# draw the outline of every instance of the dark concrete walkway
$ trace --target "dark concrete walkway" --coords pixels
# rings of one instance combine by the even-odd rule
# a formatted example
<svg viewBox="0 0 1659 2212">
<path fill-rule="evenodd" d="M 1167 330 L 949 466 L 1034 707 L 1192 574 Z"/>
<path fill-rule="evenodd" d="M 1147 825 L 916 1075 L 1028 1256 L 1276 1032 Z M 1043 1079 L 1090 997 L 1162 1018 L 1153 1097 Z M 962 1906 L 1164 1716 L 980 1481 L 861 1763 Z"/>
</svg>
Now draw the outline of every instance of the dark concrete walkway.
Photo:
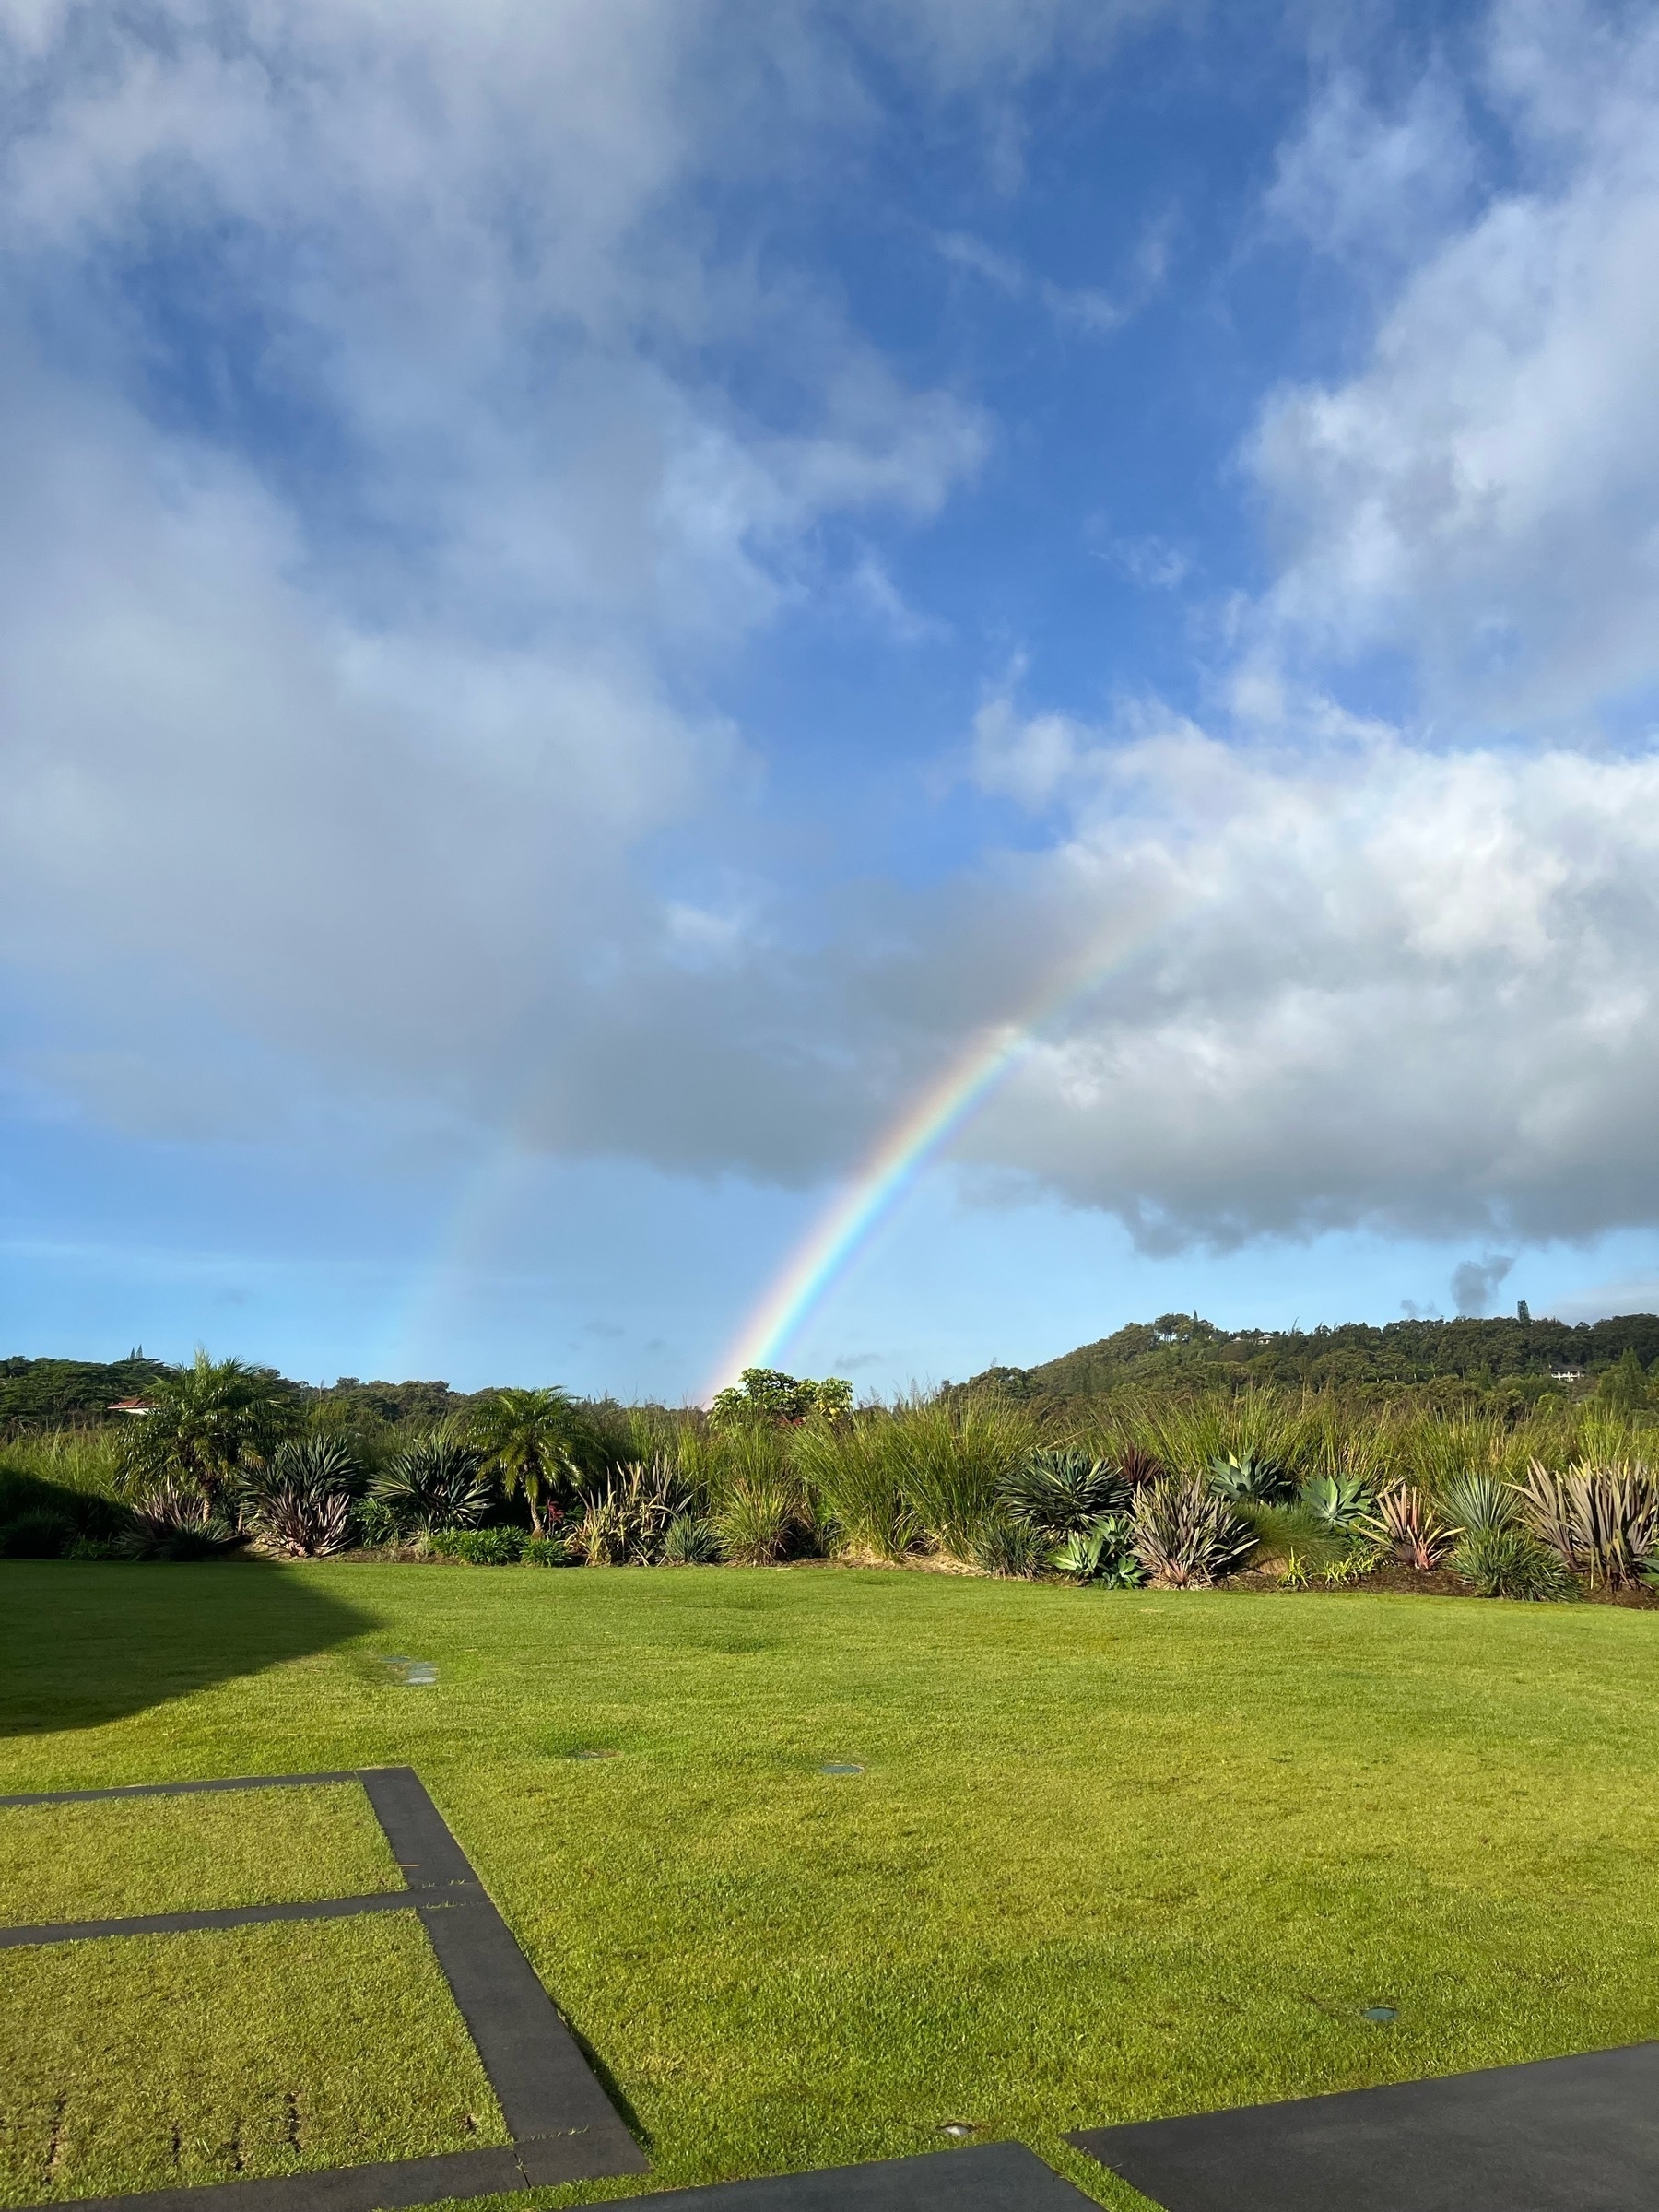
<svg viewBox="0 0 1659 2212">
<path fill-rule="evenodd" d="M 1423 2081 L 1079 2133 L 1069 2138 L 1170 2212 L 1659 2212 L 1659 2042 Z"/>
</svg>

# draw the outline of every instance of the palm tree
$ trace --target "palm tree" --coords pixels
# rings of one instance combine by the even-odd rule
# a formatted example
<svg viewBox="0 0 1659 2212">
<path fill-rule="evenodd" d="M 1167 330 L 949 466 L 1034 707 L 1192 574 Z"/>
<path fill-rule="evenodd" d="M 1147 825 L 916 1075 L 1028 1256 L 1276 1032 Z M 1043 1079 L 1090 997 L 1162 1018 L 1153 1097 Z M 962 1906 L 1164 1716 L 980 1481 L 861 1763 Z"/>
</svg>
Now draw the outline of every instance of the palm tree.
<svg viewBox="0 0 1659 2212">
<path fill-rule="evenodd" d="M 299 1426 L 300 1415 L 297 1393 L 272 1370 L 253 1367 L 234 1358 L 215 1361 L 199 1347 L 191 1367 L 172 1371 L 152 1390 L 153 1411 L 132 1422 L 122 1438 L 129 1482 L 169 1476 L 182 1479 L 202 1497 L 214 1500 L 236 1474 L 269 1457 L 280 1439 Z"/>
<path fill-rule="evenodd" d="M 582 1418 L 568 1394 L 555 1385 L 535 1389 L 504 1389 L 495 1394 L 476 1413 L 470 1425 L 471 1439 L 488 1469 L 497 1475 L 507 1495 L 522 1490 L 529 1506 L 533 1528 L 537 1535 L 544 1533 L 543 1500 L 571 1485 L 575 1473 L 573 1452 L 582 1440 Z"/>
</svg>

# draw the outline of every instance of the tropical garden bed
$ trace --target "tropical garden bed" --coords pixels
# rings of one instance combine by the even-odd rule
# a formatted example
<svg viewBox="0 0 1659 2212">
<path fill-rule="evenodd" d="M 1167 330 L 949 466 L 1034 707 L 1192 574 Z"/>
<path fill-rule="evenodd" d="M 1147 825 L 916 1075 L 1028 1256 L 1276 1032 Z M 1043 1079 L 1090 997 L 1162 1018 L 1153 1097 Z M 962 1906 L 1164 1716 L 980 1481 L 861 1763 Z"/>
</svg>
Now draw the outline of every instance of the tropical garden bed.
<svg viewBox="0 0 1659 2212">
<path fill-rule="evenodd" d="M 1232 1395 L 1119 1395 L 1044 1413 L 991 1392 L 948 1392 L 854 1409 L 845 1387 L 755 1371 L 711 1410 L 577 1405 L 557 1389 L 487 1393 L 465 1419 L 425 1427 L 353 1422 L 321 1397 L 308 1406 L 257 1371 L 202 1359 L 157 1385 L 150 1412 L 118 1430 L 25 1439 L 0 1454 L 0 1555 L 114 1559 L 364 1556 L 498 1567 L 760 1565 L 819 1557 L 1006 1578 L 1167 1587 L 1375 1587 L 1539 1600 L 1615 1595 L 1635 1604 L 1659 1571 L 1659 1453 L 1650 1468 L 1651 1415 L 1590 1401 L 1538 1400 L 1482 1415 L 1366 1396 L 1250 1390 Z"/>
</svg>

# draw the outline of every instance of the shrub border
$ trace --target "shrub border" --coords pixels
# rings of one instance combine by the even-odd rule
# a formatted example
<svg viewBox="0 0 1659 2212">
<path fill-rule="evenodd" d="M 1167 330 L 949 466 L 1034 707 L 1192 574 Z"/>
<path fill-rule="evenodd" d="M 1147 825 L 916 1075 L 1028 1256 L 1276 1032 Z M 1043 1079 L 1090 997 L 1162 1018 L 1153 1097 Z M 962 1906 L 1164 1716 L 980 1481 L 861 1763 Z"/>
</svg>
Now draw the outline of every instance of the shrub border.
<svg viewBox="0 0 1659 2212">
<path fill-rule="evenodd" d="M 53 2200 L 30 2212 L 363 2212 L 650 2171 L 644 2157 L 413 1768 L 394 1767 L 0 1795 L 0 1807 L 357 1783 L 362 1787 L 406 1881 L 405 1888 L 369 1895 L 0 1929 L 0 1948 L 144 1934 L 182 1933 L 276 1922 L 328 1919 L 387 1911 L 413 1911 L 423 1926 L 502 2111 L 511 2144 L 417 2159 L 92 2198 Z"/>
</svg>

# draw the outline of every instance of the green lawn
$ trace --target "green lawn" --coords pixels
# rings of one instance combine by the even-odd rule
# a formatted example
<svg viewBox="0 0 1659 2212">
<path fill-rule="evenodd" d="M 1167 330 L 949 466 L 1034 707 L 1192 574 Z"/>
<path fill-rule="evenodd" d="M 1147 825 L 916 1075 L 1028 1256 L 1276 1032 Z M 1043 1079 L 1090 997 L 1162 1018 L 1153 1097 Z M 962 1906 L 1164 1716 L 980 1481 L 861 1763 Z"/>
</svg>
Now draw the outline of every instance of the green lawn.
<svg viewBox="0 0 1659 2212">
<path fill-rule="evenodd" d="M 140 2188 L 164 2188 L 453 2149 L 506 2139 L 500 2111 L 418 1920 L 411 1912 L 355 1920 L 80 1942 L 0 1952 L 0 2204 L 16 2206 Z"/>
<path fill-rule="evenodd" d="M 0 1807 L 0 1923 L 14 1925 L 341 1896 L 399 1888 L 404 1881 L 361 1787 L 354 1783 L 294 1790 L 236 1792 L 184 1798 L 97 1801 L 84 1805 Z"/>
<path fill-rule="evenodd" d="M 406 1760 L 418 1768 L 540 1971 L 647 2132 L 659 2181 L 671 2183 L 936 2148 L 946 2120 L 1021 2136 L 1110 2205 L 1138 2203 L 1057 2141 L 1065 2128 L 1499 2064 L 1659 2035 L 1659 1619 L 1639 1611 L 1379 1596 L 1114 1593 L 832 1570 L 571 1571 L 0 1563 L 0 1787 L 17 1789 Z M 391 1653 L 436 1663 L 436 1685 L 406 1688 L 382 1662 Z M 1399 2008 L 1390 2027 L 1359 2018 L 1375 2002 Z M 118 1697 L 87 1688 L 121 1666 Z"/>
</svg>

